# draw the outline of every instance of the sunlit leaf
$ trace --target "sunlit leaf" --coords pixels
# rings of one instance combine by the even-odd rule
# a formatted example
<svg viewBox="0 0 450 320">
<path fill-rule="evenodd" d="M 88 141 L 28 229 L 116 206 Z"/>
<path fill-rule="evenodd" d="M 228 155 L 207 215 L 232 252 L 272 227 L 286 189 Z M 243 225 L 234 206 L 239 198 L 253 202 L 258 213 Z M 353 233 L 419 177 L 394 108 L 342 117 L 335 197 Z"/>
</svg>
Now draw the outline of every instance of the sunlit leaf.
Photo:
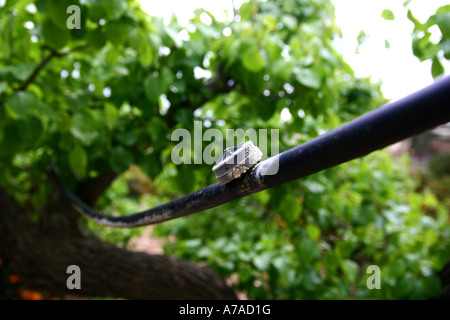
<svg viewBox="0 0 450 320">
<path fill-rule="evenodd" d="M 86 145 L 90 145 L 94 140 L 97 137 L 98 133 L 94 130 L 95 124 L 94 120 L 90 117 L 81 113 L 77 113 L 73 118 L 73 125 L 70 130 L 74 137 L 78 139 Z"/>
<path fill-rule="evenodd" d="M 393 20 L 395 19 L 395 15 L 394 14 L 392 11 L 393 10 L 388 9 L 384 9 L 382 12 L 381 16 L 386 20 Z"/>
<path fill-rule="evenodd" d="M 319 74 L 313 70 L 307 68 L 303 68 L 296 67 L 293 71 L 294 75 L 297 80 L 297 81 L 306 86 L 314 89 L 318 89 L 320 88 L 320 84 L 321 82 Z"/>
<path fill-rule="evenodd" d="M 250 71 L 253 72 L 257 72 L 261 70 L 265 67 L 266 63 L 264 58 L 260 51 L 256 48 L 251 48 L 242 54 L 242 62 L 245 68 Z"/>
<path fill-rule="evenodd" d="M 438 57 L 436 57 L 433 59 L 431 71 L 433 77 L 435 78 L 439 76 L 445 72 L 444 68 L 441 63 Z"/>
</svg>

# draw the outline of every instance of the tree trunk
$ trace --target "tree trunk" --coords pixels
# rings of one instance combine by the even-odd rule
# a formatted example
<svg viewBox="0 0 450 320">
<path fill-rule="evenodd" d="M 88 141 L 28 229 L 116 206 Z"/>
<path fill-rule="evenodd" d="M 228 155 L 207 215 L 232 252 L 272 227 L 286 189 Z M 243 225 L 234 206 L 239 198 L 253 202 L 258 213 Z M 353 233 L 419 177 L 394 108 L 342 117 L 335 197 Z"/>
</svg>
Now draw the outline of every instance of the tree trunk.
<svg viewBox="0 0 450 320">
<path fill-rule="evenodd" d="M 19 276 L 22 284 L 28 288 L 58 296 L 68 294 L 89 297 L 104 297 L 134 299 L 236 299 L 235 293 L 227 286 L 222 278 L 209 268 L 168 256 L 133 252 L 111 245 L 83 232 L 78 226 L 79 215 L 73 210 L 59 191 L 55 191 L 49 200 L 46 208 L 37 222 L 32 222 L 28 213 L 20 209 L 6 193 L 0 189 L 0 245 L 4 250 L 9 267 Z M 69 265 L 78 265 L 81 271 L 81 289 L 68 290 L 66 283 L 69 276 L 66 272 Z"/>
</svg>

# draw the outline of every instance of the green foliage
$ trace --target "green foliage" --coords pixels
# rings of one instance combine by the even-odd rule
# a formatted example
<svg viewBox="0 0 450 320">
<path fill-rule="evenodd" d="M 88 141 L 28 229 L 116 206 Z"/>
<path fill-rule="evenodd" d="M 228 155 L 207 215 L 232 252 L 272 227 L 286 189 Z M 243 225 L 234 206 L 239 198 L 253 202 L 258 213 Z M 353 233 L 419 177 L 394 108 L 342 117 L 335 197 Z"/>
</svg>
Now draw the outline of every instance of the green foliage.
<svg viewBox="0 0 450 320">
<path fill-rule="evenodd" d="M 435 156 L 431 159 L 430 168 L 431 171 L 435 176 L 437 178 L 441 177 L 447 174 L 450 174 L 450 155 L 448 154 L 443 153 Z"/>
<path fill-rule="evenodd" d="M 69 157 L 68 161 L 71 168 L 74 172 L 80 174 L 84 176 L 86 171 L 88 158 L 86 153 L 84 149 L 80 146 L 76 146 L 76 147 L 72 149 L 69 153 Z"/>
<path fill-rule="evenodd" d="M 384 9 L 382 12 L 381 16 L 385 19 L 388 20 L 394 20 L 395 18 L 395 16 L 393 12 L 391 11 L 393 10 L 388 9 Z"/>
<path fill-rule="evenodd" d="M 237 274 L 239 281 L 236 288 L 245 292 L 249 297 L 257 299 L 369 299 L 418 299 L 432 298 L 439 294 L 441 286 L 434 270 L 440 270 L 446 262 L 450 253 L 448 246 L 449 237 L 448 212 L 429 191 L 419 194 L 414 191 L 415 186 L 402 168 L 408 164 L 405 159 L 397 164 L 387 153 L 379 152 L 293 183 L 243 199 L 197 215 L 159 225 L 156 230 L 159 236 L 175 235 L 177 241 L 166 241 L 165 252 L 196 261 L 205 261 L 226 276 Z M 369 290 L 366 285 L 367 277 L 366 268 L 373 263 L 381 268 L 381 290 Z M 435 215 L 424 214 L 424 206 L 435 211 Z"/>
<path fill-rule="evenodd" d="M 35 213 L 44 206 L 52 187 L 45 173 L 48 164 L 55 162 L 66 180 L 74 187 L 83 180 L 111 172 L 119 173 L 119 178 L 97 204 L 97 209 L 114 214 L 138 212 L 144 202 L 149 208 L 215 182 L 210 165 L 175 165 L 169 156 L 177 142 L 169 139 L 176 128 L 192 130 L 194 121 L 201 121 L 222 132 L 229 128 L 280 129 L 280 152 L 308 140 L 383 104 L 379 86 L 366 79 L 356 79 L 351 69 L 333 47 L 333 40 L 340 33 L 333 19 L 333 8 L 329 0 L 248 1 L 239 10 L 240 19 L 221 23 L 211 16 L 211 24 L 201 23 L 203 10 L 198 10 L 188 26 L 182 26 L 174 18 L 169 26 L 143 12 L 135 1 L 76 0 L 58 1 L 7 1 L 0 9 L 0 172 L 0 185 Z M 161 224 L 154 232 L 166 238 L 165 252 L 192 260 L 207 262 L 224 276 L 237 276 L 236 288 L 245 292 L 251 298 L 428 298 L 438 295 L 439 285 L 436 274 L 449 256 L 448 212 L 430 192 L 416 193 L 407 171 L 383 151 L 333 169 L 192 216 Z M 89 228 L 111 242 L 125 246 L 141 229 L 112 229 L 89 224 Z M 424 58 L 435 58 L 436 47 L 427 43 L 427 31 L 418 21 L 416 29 L 425 33 L 424 37 L 415 36 L 415 52 Z M 150 179 L 139 206 L 132 177 L 126 176 L 138 166 Z M 382 274 L 382 290 L 367 290 L 365 269 L 370 264 L 379 264 Z M 67 29 L 65 22 L 69 16 L 64 9 L 70 4 L 79 5 L 81 13 L 81 29 Z M 433 22 L 447 35 L 446 22 L 436 16 Z M 448 53 L 448 37 L 435 46 Z M 292 117 L 286 121 L 281 119 L 281 110 L 288 110 Z M 436 62 L 434 74 L 441 72 Z M 428 214 L 429 207 L 435 214 Z"/>
<path fill-rule="evenodd" d="M 410 21 L 414 23 L 413 39 L 412 46 L 414 55 L 418 57 L 420 61 L 432 60 L 431 72 L 433 77 L 436 78 L 444 73 L 445 71 L 441 61 L 444 59 L 450 60 L 450 5 L 445 5 L 437 9 L 436 13 L 431 16 L 424 24 L 413 16 L 413 13 L 409 9 L 407 16 Z M 436 42 L 431 40 L 432 32 L 433 34 L 432 28 L 437 26 L 441 33 L 440 41 Z"/>
</svg>

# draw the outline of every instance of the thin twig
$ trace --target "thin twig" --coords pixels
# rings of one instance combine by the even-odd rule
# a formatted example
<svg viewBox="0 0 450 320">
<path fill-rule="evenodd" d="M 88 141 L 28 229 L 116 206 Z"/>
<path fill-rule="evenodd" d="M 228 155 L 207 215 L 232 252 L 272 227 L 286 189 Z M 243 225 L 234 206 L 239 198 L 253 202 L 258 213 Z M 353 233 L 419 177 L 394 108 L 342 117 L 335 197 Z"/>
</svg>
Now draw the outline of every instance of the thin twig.
<svg viewBox="0 0 450 320">
<path fill-rule="evenodd" d="M 88 46 L 87 44 L 83 44 L 75 47 L 65 52 L 58 52 L 52 48 L 47 46 L 43 46 L 43 49 L 47 49 L 51 52 L 44 58 L 43 58 L 30 75 L 16 90 L 17 91 L 24 91 L 34 80 L 42 69 L 50 62 L 52 58 L 57 57 L 62 57 L 74 52 L 77 51 L 84 49 Z"/>
<path fill-rule="evenodd" d="M 56 52 L 52 52 L 46 57 L 45 57 L 33 71 L 27 79 L 18 87 L 16 91 L 22 91 L 26 89 L 37 76 L 39 73 L 52 58 L 56 56 L 55 53 Z"/>
</svg>

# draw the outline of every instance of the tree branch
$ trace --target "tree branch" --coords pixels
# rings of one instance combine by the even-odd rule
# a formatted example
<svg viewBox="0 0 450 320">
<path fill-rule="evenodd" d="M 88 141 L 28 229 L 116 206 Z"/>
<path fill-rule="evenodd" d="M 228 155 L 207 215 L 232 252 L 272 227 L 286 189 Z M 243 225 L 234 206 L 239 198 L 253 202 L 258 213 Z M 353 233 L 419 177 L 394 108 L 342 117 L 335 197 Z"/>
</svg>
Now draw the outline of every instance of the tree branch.
<svg viewBox="0 0 450 320">
<path fill-rule="evenodd" d="M 77 51 L 81 50 L 89 46 L 87 44 L 83 44 L 75 47 L 65 52 L 58 52 L 54 49 L 48 46 L 43 46 L 44 49 L 48 49 L 50 52 L 47 56 L 43 58 L 30 75 L 16 90 L 17 91 L 24 91 L 35 79 L 38 75 L 41 70 L 55 57 L 62 57 Z"/>
<path fill-rule="evenodd" d="M 79 183 L 77 187 L 76 194 L 87 203 L 91 206 L 93 206 L 98 198 L 115 179 L 117 177 L 117 173 L 113 172 L 103 172 L 98 176 L 94 178 L 89 178 L 84 180 Z"/>
<path fill-rule="evenodd" d="M 26 89 L 37 76 L 42 69 L 49 63 L 52 58 L 56 56 L 55 53 L 56 52 L 52 52 L 44 58 L 37 66 L 30 75 L 16 90 L 17 91 L 22 91 L 26 90 Z"/>
<path fill-rule="evenodd" d="M 93 236 L 87 235 L 78 228 L 76 221 L 68 218 L 77 216 L 64 197 L 57 190 L 50 198 L 45 214 L 38 222 L 32 222 L 24 211 L 16 205 L 4 191 L 0 188 L 0 245 L 4 250 L 6 261 L 13 272 L 19 275 L 20 285 L 56 296 L 71 294 L 87 297 L 104 297 L 136 299 L 236 299 L 236 295 L 220 276 L 208 267 L 166 255 L 152 255 L 141 252 L 132 252 L 101 241 Z M 69 265 L 78 265 L 81 271 L 81 290 L 69 290 L 66 285 L 67 276 L 66 270 Z"/>
</svg>

